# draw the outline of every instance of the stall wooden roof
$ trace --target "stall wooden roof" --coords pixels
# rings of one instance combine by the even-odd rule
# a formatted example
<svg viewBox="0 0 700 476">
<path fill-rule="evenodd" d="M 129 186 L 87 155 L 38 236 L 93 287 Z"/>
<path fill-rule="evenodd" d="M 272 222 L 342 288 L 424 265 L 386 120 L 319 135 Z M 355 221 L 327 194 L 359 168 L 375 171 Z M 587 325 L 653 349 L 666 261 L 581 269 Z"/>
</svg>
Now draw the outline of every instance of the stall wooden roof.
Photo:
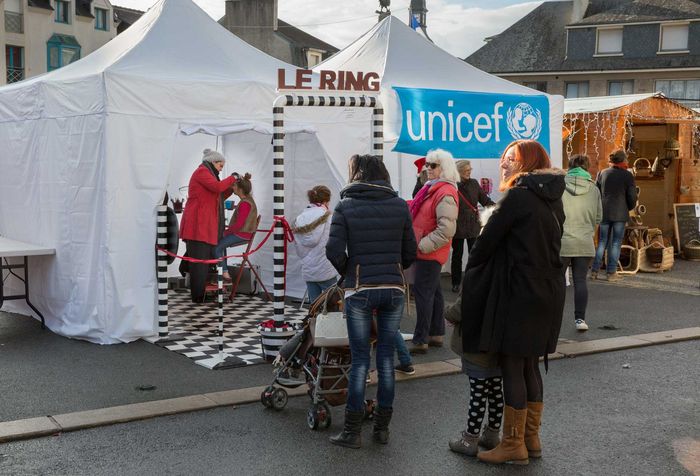
<svg viewBox="0 0 700 476">
<path fill-rule="evenodd" d="M 694 110 L 676 101 L 667 98 L 661 93 L 656 93 L 610 96 L 565 99 L 564 118 L 571 119 L 578 115 L 609 113 L 615 112 L 622 116 L 628 115 L 635 117 L 635 122 L 656 122 L 673 123 L 700 122 L 700 115 Z"/>
</svg>

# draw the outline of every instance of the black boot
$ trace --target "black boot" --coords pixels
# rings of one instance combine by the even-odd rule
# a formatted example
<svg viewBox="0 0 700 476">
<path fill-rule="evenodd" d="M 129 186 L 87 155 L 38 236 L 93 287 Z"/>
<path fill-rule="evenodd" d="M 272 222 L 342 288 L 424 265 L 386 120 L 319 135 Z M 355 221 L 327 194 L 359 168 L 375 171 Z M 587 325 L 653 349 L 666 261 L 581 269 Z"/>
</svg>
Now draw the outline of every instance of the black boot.
<svg viewBox="0 0 700 476">
<path fill-rule="evenodd" d="M 339 434 L 330 438 L 331 443 L 345 447 L 357 449 L 361 447 L 361 429 L 364 416 L 364 411 L 356 412 L 350 411 L 346 409 L 345 412 L 344 430 Z"/>
<path fill-rule="evenodd" d="M 389 437 L 389 424 L 392 416 L 393 408 L 384 408 L 377 406 L 374 412 L 374 419 L 373 438 L 375 442 L 382 444 L 387 444 Z"/>
</svg>

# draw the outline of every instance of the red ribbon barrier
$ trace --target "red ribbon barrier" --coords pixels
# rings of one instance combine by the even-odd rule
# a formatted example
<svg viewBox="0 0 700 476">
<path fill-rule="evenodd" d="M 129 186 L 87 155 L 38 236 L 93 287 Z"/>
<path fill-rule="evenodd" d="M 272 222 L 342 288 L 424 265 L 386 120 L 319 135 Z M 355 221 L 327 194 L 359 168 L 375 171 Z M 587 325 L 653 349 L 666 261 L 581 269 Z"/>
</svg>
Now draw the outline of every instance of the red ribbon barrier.
<svg viewBox="0 0 700 476">
<path fill-rule="evenodd" d="M 170 256 L 194 263 L 211 264 L 215 264 L 225 259 L 246 257 L 258 251 L 267 241 L 274 231 L 276 223 L 281 223 L 284 231 L 284 261 L 285 269 L 286 271 L 287 257 L 287 243 L 294 241 L 294 236 L 291 227 L 284 216 L 273 216 L 273 226 L 268 230 L 255 230 L 258 232 L 265 232 L 266 234 L 262 241 L 253 249 L 247 253 L 227 255 L 217 259 L 206 259 L 208 260 L 198 259 L 178 255 L 156 245 L 156 250 L 160 251 Z"/>
</svg>

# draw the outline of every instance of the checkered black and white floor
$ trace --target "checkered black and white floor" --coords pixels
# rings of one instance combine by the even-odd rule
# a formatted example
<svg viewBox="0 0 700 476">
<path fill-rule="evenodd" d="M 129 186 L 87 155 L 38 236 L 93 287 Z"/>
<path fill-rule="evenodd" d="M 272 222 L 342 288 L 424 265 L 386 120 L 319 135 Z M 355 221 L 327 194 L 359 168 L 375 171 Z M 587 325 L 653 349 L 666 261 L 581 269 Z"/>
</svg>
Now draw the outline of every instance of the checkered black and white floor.
<svg viewBox="0 0 700 476">
<path fill-rule="evenodd" d="M 218 305 L 214 297 L 210 297 L 204 304 L 191 303 L 189 291 L 176 291 L 170 290 L 168 295 L 169 307 L 169 335 L 168 340 L 155 343 L 165 349 L 179 353 L 196 361 L 210 358 L 219 354 L 217 331 L 218 327 Z M 227 367 L 243 366 L 263 363 L 262 350 L 257 326 L 262 322 L 273 317 L 273 308 L 271 303 L 260 297 L 238 294 L 233 303 L 224 301 L 224 352 L 227 357 Z M 306 310 L 287 306 L 285 313 L 286 320 L 291 323 L 298 322 L 306 315 Z"/>
</svg>

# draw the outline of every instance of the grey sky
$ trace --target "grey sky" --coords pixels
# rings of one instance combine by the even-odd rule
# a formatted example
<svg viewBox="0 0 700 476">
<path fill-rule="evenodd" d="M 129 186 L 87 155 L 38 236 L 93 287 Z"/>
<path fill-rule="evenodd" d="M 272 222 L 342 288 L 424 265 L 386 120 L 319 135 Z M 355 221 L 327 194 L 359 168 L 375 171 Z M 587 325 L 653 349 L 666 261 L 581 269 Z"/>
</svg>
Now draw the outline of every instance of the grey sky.
<svg viewBox="0 0 700 476">
<path fill-rule="evenodd" d="M 431 37 L 438 45 L 454 55 L 463 58 L 482 46 L 484 38 L 499 33 L 535 8 L 541 1 L 532 2 L 517 0 L 427 0 L 428 14 L 428 30 Z M 280 18 L 304 30 L 341 49 L 370 28 L 376 21 L 375 11 L 379 5 L 378 0 L 354 0 L 350 2 L 343 2 L 339 0 L 280 0 L 278 8 Z M 217 19 L 224 15 L 224 0 L 193 0 L 202 8 L 213 17 Z M 392 0 L 391 7 L 392 13 L 404 22 L 408 22 L 408 6 L 411 0 Z M 114 0 L 115 5 L 145 10 L 155 3 L 155 0 Z"/>
</svg>

